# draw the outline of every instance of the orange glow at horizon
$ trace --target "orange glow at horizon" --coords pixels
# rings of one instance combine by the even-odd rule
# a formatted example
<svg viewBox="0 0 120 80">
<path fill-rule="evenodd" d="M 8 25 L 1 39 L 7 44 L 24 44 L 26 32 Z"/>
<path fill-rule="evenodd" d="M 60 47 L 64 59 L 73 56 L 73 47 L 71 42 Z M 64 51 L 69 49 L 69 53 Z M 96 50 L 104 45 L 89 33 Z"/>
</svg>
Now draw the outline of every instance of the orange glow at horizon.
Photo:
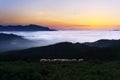
<svg viewBox="0 0 120 80">
<path fill-rule="evenodd" d="M 115 27 L 119 22 L 119 20 L 108 18 L 110 17 L 105 15 L 101 15 L 97 16 L 99 15 L 90 14 L 86 16 L 72 15 L 65 15 L 60 16 L 60 14 L 58 15 L 57 13 L 57 15 L 54 13 L 50 13 L 38 12 L 40 13 L 36 12 L 32 12 L 26 16 L 24 15 L 14 15 L 8 14 L 10 15 L 0 17 L 3 20 L 1 21 L 0 21 L 1 23 L 12 24 L 24 24 L 22 25 L 31 24 L 36 24 L 46 26 L 53 28 L 60 29 L 86 29 L 92 30 L 93 29 L 106 29 L 104 30 L 109 29 L 116 29 L 119 27 Z M 35 15 L 32 15 L 33 14 Z"/>
<path fill-rule="evenodd" d="M 90 30 L 95 29 L 99 30 L 104 29 L 120 29 L 119 24 L 120 26 L 120 9 L 119 11 L 120 5 L 120 0 L 58 0 L 60 1 L 56 0 L 10 0 L 12 1 L 6 0 L 0 0 L 0 25 L 18 25 L 35 24 L 40 25 L 47 26 L 51 28 L 60 29 L 88 29 Z"/>
<path fill-rule="evenodd" d="M 31 18 L 33 19 L 25 18 L 13 18 L 12 21 L 8 20 L 8 19 L 3 22 L 4 23 L 11 24 L 11 23 L 16 25 L 23 24 L 21 25 L 34 24 L 46 26 L 57 29 L 82 29 L 80 30 L 84 29 L 82 30 L 86 29 L 90 30 L 94 29 L 92 30 L 96 29 L 100 30 L 98 29 L 106 29 L 104 30 L 110 29 L 114 29 L 117 25 L 112 23 L 112 21 L 110 22 L 111 21 L 101 20 L 94 19 L 88 20 L 90 19 L 86 20 L 88 19 L 82 21 L 80 20 L 76 20 L 78 19 L 74 20 L 76 19 L 70 20 L 70 19 L 66 21 L 66 20 L 59 21 L 58 19 L 58 21 L 56 20 L 48 19 L 50 20 L 44 19 L 40 19 L 36 18 L 38 19 L 35 19 Z M 117 26 L 116 29 L 118 28 Z"/>
</svg>

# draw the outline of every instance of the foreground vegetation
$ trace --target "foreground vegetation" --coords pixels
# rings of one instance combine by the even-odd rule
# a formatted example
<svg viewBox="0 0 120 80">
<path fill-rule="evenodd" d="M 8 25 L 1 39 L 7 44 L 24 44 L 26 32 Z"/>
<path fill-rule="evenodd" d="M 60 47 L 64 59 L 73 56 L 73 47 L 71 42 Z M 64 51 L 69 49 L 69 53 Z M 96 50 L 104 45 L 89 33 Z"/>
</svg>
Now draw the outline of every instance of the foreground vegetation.
<svg viewBox="0 0 120 80">
<path fill-rule="evenodd" d="M 41 62 L 43 63 L 37 62 L 0 62 L 0 80 L 120 80 L 120 62 L 118 61 L 101 62 L 97 61 L 98 62 L 89 61 L 85 61 L 83 62 Z"/>
</svg>

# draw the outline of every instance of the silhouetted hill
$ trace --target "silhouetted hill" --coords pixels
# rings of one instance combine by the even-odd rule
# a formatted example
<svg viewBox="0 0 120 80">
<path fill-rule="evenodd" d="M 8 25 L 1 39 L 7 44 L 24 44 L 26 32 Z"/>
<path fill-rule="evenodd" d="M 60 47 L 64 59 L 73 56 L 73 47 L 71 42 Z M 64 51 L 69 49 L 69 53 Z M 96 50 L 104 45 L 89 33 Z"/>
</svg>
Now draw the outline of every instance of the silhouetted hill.
<svg viewBox="0 0 120 80">
<path fill-rule="evenodd" d="M 100 40 L 98 41 L 97 41 L 93 43 L 83 43 L 85 44 L 78 43 L 72 44 L 74 43 L 65 42 L 52 45 L 42 47 L 38 47 L 21 50 L 8 52 L 7 52 L 3 54 L 2 54 L 0 59 L 3 60 L 25 60 L 38 61 L 42 58 L 47 58 L 52 59 L 57 58 L 61 58 L 65 59 L 65 58 L 69 59 L 73 59 L 73 58 L 77 59 L 94 60 L 98 59 L 99 60 L 120 60 L 120 40 Z"/>
<path fill-rule="evenodd" d="M 91 43 L 83 43 L 90 46 L 99 47 L 120 47 L 120 40 L 113 40 L 101 39 L 103 40 L 99 40 L 95 42 Z"/>
<path fill-rule="evenodd" d="M 38 61 L 42 58 L 54 59 L 54 58 L 56 59 L 57 58 L 61 59 L 59 58 L 67 59 L 65 58 L 70 59 L 74 59 L 72 58 L 78 59 L 93 60 L 120 60 L 120 49 L 119 47 L 115 48 L 104 48 L 96 47 L 92 47 L 82 44 L 77 43 L 75 44 L 70 43 L 66 42 L 62 43 L 60 43 L 53 45 L 42 47 L 33 48 L 22 50 L 8 52 L 3 54 L 1 60 L 25 60 Z"/>
<path fill-rule="evenodd" d="M 25 39 L 21 36 L 16 35 L 12 34 L 8 34 L 0 33 L 0 53 L 6 51 L 13 50 L 22 49 L 29 48 L 29 47 L 34 45 L 35 43 L 35 42 Z"/>
<path fill-rule="evenodd" d="M 14 35 L 15 34 L 10 34 L 0 33 L 0 41 L 5 41 L 17 39 L 21 39 L 22 40 L 23 39 L 22 36 Z"/>
<path fill-rule="evenodd" d="M 29 25 L 24 26 L 20 25 L 15 25 L 17 26 L 13 25 L 10 25 L 6 26 L 0 25 L 0 31 L 55 31 L 55 29 L 51 29 L 47 27 L 37 25 L 31 24 Z"/>
</svg>

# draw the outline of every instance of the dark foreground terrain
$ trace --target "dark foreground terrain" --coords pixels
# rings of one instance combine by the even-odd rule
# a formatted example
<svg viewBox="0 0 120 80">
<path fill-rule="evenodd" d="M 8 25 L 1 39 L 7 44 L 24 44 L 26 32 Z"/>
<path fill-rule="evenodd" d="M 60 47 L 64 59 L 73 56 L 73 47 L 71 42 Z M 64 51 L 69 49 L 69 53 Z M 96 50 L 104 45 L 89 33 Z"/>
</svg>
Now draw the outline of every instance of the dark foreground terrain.
<svg viewBox="0 0 120 80">
<path fill-rule="evenodd" d="M 0 80 L 120 80 L 120 40 L 100 40 L 93 43 L 82 43 L 84 44 L 78 43 L 71 43 L 67 42 L 59 43 L 52 45 L 40 47 L 31 48 L 22 50 L 10 51 L 1 53 L 0 56 Z M 29 43 L 34 43 L 25 39 L 20 36 L 15 35 L 11 34 L 0 34 L 1 37 L 0 42 L 1 45 L 0 50 L 0 51 L 4 50 L 2 48 L 5 46 L 5 50 L 9 45 L 8 49 L 14 46 L 15 48 L 17 47 L 13 45 L 16 45 L 21 44 L 21 46 L 24 46 L 28 44 Z M 57 59 L 70 59 L 68 60 L 76 59 L 76 61 L 46 61 L 40 62 L 41 58 L 42 60 Z M 80 58 L 83 61 L 79 61 Z M 6 42 L 6 47 L 5 45 L 4 42 L 5 44 Z M 12 45 L 11 43 L 12 41 Z"/>
<path fill-rule="evenodd" d="M 55 62 L 57 63 L 52 62 L 48 62 L 44 63 L 45 62 L 39 63 L 41 62 L 30 62 L 32 63 L 24 62 L 0 62 L 0 80 L 120 80 L 120 62 L 118 61 L 100 62 L 102 63 L 94 62 L 89 62 L 83 61 L 85 62 Z"/>
</svg>

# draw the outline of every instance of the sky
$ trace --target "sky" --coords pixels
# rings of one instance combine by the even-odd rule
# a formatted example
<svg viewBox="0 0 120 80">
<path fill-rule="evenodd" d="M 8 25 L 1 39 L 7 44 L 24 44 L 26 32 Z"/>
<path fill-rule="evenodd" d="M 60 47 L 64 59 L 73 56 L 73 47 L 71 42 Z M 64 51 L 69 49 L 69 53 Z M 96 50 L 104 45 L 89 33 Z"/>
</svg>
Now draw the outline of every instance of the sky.
<svg viewBox="0 0 120 80">
<path fill-rule="evenodd" d="M 39 25 L 48 26 L 52 28 L 59 29 L 99 29 L 120 29 L 119 24 L 120 26 L 120 0 L 0 0 L 0 24 L 5 25 L 20 25 L 35 24 Z"/>
</svg>

